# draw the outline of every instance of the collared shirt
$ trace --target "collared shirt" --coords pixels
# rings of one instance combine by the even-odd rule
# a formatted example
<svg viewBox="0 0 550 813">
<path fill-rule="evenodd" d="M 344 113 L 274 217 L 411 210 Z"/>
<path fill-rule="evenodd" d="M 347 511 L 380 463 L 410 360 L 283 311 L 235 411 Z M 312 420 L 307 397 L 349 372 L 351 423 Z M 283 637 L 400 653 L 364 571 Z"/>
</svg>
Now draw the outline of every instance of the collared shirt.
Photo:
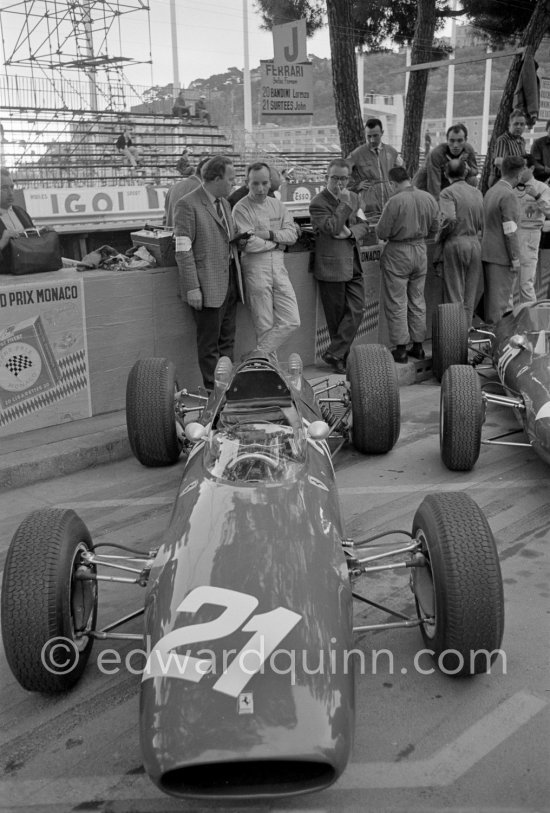
<svg viewBox="0 0 550 813">
<path fill-rule="evenodd" d="M 507 131 L 497 138 L 495 142 L 493 156 L 493 162 L 489 184 L 491 185 L 501 178 L 501 169 L 494 164 L 494 160 L 498 158 L 504 158 L 508 156 L 524 156 L 527 152 L 525 139 L 521 136 L 517 138 L 513 136 Z"/>
</svg>

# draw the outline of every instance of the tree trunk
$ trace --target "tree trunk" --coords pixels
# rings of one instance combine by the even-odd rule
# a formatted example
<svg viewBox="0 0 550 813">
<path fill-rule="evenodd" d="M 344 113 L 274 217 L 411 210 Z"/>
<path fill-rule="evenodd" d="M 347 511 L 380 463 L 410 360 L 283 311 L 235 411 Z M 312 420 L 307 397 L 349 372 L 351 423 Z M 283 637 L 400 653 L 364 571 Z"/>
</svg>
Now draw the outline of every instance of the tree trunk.
<svg viewBox="0 0 550 813">
<path fill-rule="evenodd" d="M 402 143 L 402 154 L 405 165 L 412 178 L 418 167 L 422 123 L 429 72 L 429 70 L 410 71 L 410 75 L 404 115 L 404 129 Z M 436 0 L 419 0 L 417 18 L 412 48 L 411 61 L 412 65 L 430 61 L 433 56 L 433 44 L 436 22 Z"/>
<path fill-rule="evenodd" d="M 515 54 L 508 75 L 495 121 L 483 169 L 480 188 L 483 194 L 487 191 L 495 140 L 506 131 L 508 127 L 509 116 L 513 108 L 513 98 L 518 81 L 524 57 L 530 53 L 534 56 L 550 24 L 550 3 L 546 0 L 538 0 L 528 25 L 523 34 L 520 44 L 528 49 L 522 54 Z"/>
<path fill-rule="evenodd" d="M 353 29 L 352 0 L 327 0 L 327 12 L 331 52 L 332 73 L 335 102 L 335 110 L 342 153 L 344 157 L 365 141 L 362 114 L 362 106 L 359 99 L 356 58 L 353 39 L 350 33 Z"/>
</svg>

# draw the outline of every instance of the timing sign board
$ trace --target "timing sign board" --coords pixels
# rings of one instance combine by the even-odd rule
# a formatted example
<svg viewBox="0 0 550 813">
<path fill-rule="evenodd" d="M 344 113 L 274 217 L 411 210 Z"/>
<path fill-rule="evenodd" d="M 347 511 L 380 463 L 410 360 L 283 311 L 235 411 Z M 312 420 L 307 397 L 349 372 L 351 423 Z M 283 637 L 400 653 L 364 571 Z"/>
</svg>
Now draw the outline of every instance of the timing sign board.
<svg viewBox="0 0 550 813">
<path fill-rule="evenodd" d="M 261 60 L 261 116 L 288 115 L 313 115 L 313 67 L 311 62 L 277 65 L 272 61 Z"/>
</svg>

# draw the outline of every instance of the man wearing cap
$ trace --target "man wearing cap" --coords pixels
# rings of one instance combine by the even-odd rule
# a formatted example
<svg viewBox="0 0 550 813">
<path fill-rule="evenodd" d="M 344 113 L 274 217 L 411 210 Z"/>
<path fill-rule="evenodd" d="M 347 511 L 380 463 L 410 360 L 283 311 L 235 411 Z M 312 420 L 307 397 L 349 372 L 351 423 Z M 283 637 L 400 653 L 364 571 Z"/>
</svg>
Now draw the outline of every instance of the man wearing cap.
<svg viewBox="0 0 550 813">
<path fill-rule="evenodd" d="M 203 94 L 196 103 L 195 108 L 197 116 L 198 114 L 199 121 L 206 121 L 207 124 L 210 125 L 211 121 L 209 113 L 206 106 L 206 96 Z"/>
</svg>

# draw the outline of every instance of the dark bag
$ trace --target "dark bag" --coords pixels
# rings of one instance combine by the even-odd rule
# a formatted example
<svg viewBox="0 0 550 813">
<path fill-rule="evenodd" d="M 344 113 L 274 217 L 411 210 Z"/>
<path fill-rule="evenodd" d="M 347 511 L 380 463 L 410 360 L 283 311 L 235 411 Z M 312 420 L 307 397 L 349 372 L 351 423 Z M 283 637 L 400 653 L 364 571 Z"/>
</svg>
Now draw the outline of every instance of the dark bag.
<svg viewBox="0 0 550 813">
<path fill-rule="evenodd" d="M 10 273 L 16 275 L 22 275 L 54 271 L 62 269 L 62 262 L 59 235 L 54 231 L 40 231 L 36 229 L 27 229 L 24 234 L 10 239 L 9 244 L 8 267 Z"/>
</svg>

